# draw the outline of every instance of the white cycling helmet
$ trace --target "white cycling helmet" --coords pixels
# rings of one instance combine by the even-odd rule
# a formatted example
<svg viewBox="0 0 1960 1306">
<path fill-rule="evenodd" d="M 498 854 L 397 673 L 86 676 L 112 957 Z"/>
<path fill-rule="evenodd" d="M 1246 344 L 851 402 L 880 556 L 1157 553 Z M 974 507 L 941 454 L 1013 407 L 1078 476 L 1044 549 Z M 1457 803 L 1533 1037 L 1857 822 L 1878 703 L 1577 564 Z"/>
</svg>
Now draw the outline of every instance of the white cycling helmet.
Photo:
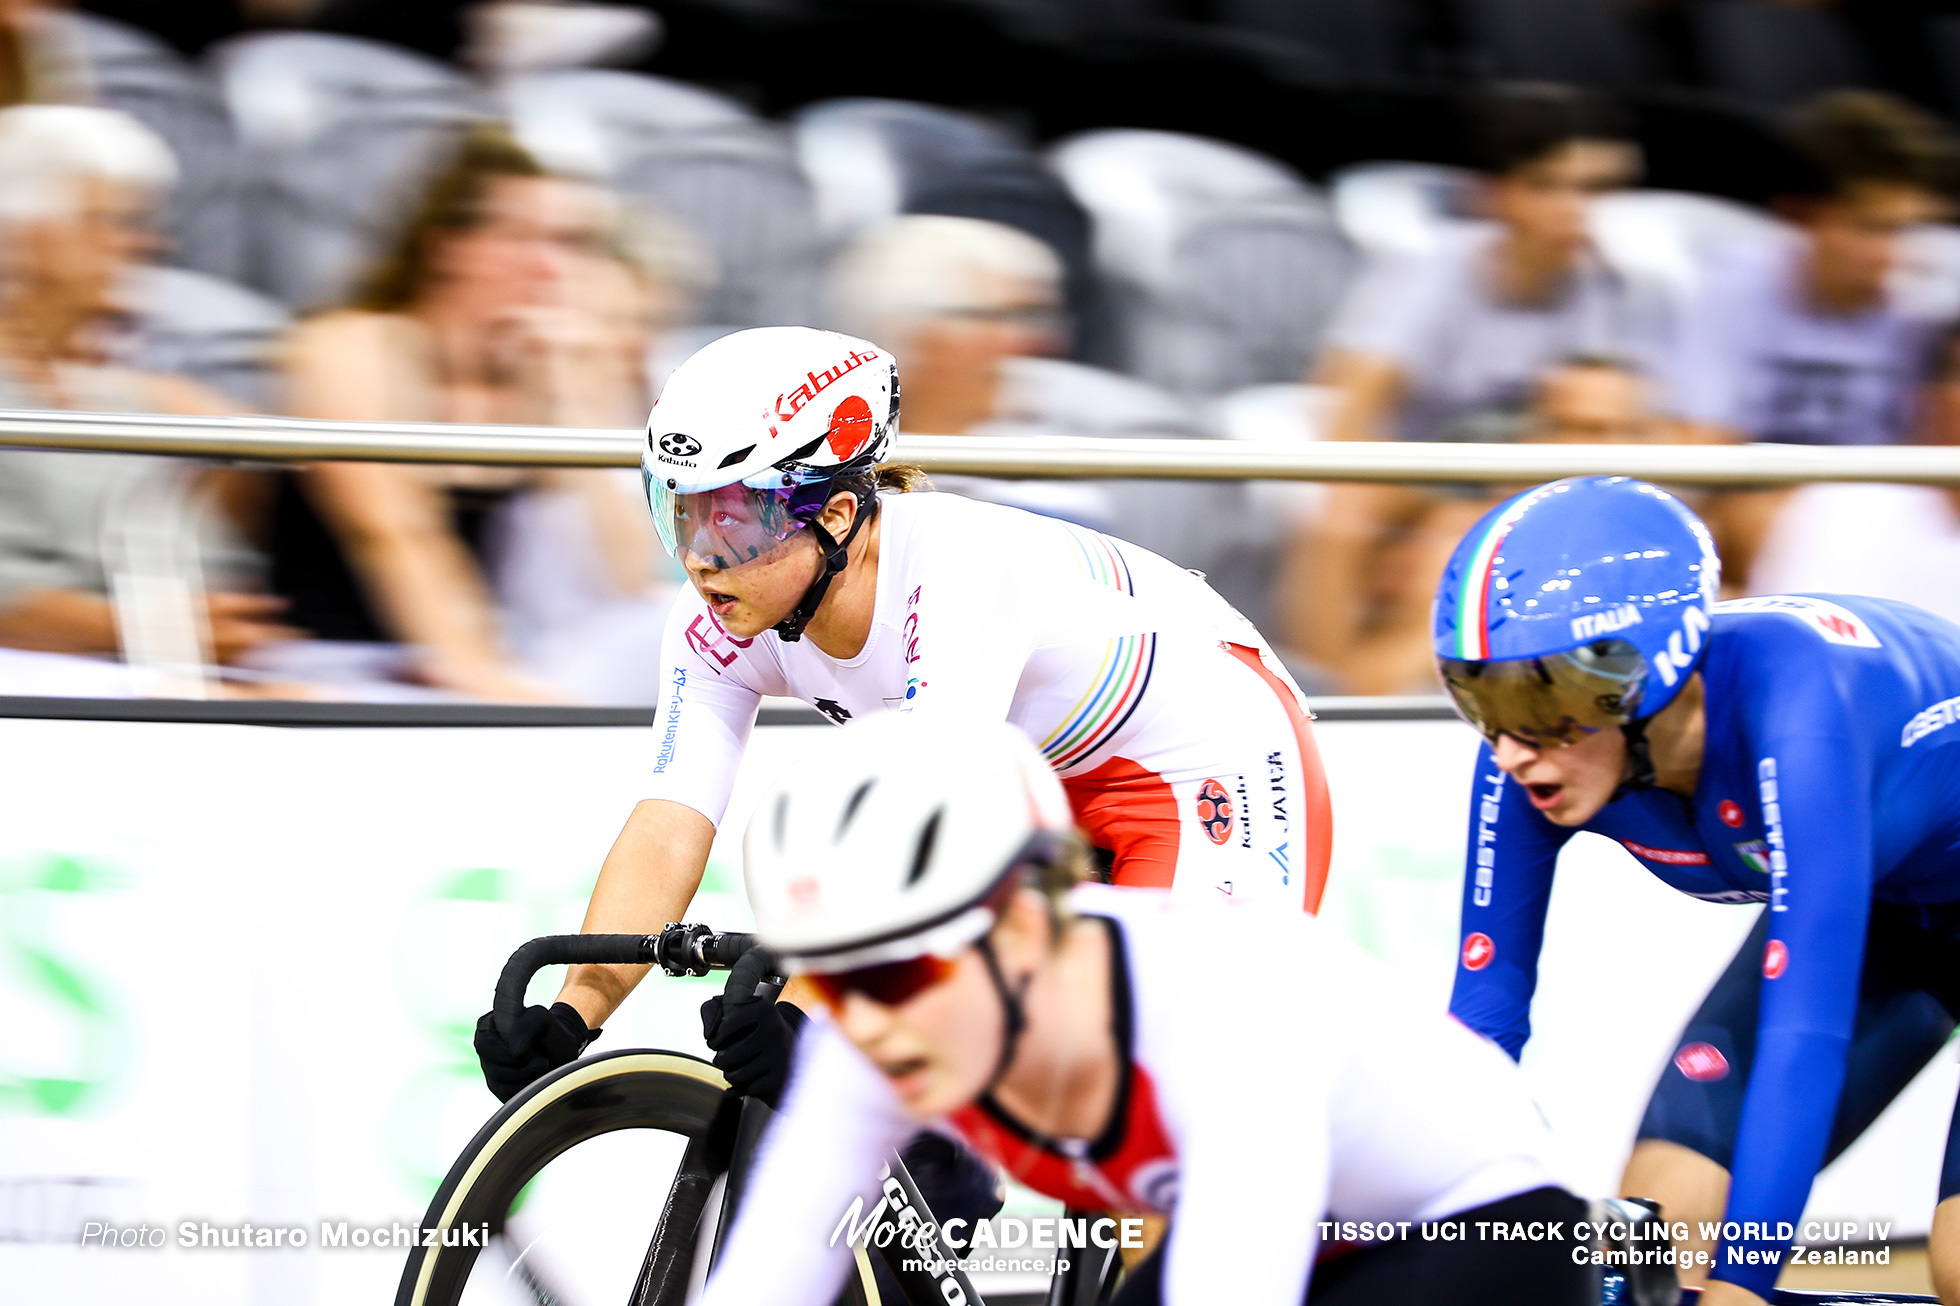
<svg viewBox="0 0 1960 1306">
<path fill-rule="evenodd" d="M 1073 821 L 1063 789 L 1045 760 L 1018 728 L 1000 721 L 955 720 L 888 712 L 851 722 L 834 737 L 821 764 L 793 766 L 775 781 L 761 799 L 745 836 L 746 881 L 759 939 L 788 971 L 832 974 L 925 956 L 953 957 L 990 930 L 1004 893 L 1028 864 L 1051 862 L 1072 835 Z"/>
<path fill-rule="evenodd" d="M 797 639 L 832 578 L 846 563 L 845 545 L 814 522 L 842 481 L 856 477 L 860 508 L 851 535 L 869 518 L 875 501 L 869 474 L 888 451 L 897 430 L 899 398 L 896 366 L 889 352 L 855 337 L 803 327 L 764 327 L 733 333 L 703 346 L 673 373 L 648 419 L 641 469 L 659 538 L 670 554 L 691 553 L 717 570 L 730 570 L 768 559 L 804 528 L 815 528 L 826 567 L 791 617 L 776 629 L 787 639 Z"/>
</svg>

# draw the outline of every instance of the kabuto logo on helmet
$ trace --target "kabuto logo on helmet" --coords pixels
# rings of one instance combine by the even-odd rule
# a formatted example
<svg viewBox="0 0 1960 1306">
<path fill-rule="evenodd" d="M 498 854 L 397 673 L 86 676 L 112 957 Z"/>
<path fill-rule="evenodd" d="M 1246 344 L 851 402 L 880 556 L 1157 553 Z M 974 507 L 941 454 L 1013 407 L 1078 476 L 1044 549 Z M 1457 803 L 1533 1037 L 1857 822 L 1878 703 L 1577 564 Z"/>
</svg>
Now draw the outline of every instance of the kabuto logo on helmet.
<svg viewBox="0 0 1960 1306">
<path fill-rule="evenodd" d="M 808 371 L 802 384 L 777 396 L 775 408 L 776 416 L 785 421 L 792 419 L 819 394 L 844 376 L 867 363 L 877 360 L 881 356 L 875 351 L 853 349 L 844 360 L 820 372 Z"/>
<path fill-rule="evenodd" d="M 699 441 L 683 433 L 677 432 L 669 432 L 660 437 L 657 444 L 662 453 L 678 458 L 688 458 L 700 452 L 703 446 Z"/>
</svg>

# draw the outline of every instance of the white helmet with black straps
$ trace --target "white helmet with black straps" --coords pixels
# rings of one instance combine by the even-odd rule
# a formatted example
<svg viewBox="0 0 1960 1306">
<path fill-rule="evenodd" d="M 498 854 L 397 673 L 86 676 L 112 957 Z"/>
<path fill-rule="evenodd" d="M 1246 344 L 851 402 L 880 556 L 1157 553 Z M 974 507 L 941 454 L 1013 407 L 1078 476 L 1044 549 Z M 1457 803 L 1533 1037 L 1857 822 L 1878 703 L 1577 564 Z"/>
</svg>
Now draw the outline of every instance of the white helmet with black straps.
<svg viewBox="0 0 1960 1306">
<path fill-rule="evenodd" d="M 792 766 L 769 787 L 750 822 L 745 841 L 746 880 L 759 940 L 789 972 L 835 973 L 933 954 L 951 958 L 989 932 L 1003 896 L 1030 864 L 1051 862 L 1073 835 L 1073 820 L 1062 787 L 1045 760 L 1019 729 L 1003 722 L 886 712 L 851 722 L 829 741 L 821 764 Z"/>
<path fill-rule="evenodd" d="M 899 396 L 896 366 L 889 352 L 861 339 L 805 327 L 767 327 L 736 332 L 705 345 L 674 371 L 649 415 L 641 463 L 648 499 L 661 541 L 671 555 L 690 553 L 716 570 L 730 570 L 768 559 L 806 528 L 813 530 L 826 566 L 794 613 L 776 628 L 785 639 L 796 639 L 846 558 L 845 547 L 874 510 L 870 473 L 887 454 L 897 431 Z M 859 511 L 849 536 L 839 542 L 815 520 L 845 481 L 859 493 Z"/>
</svg>

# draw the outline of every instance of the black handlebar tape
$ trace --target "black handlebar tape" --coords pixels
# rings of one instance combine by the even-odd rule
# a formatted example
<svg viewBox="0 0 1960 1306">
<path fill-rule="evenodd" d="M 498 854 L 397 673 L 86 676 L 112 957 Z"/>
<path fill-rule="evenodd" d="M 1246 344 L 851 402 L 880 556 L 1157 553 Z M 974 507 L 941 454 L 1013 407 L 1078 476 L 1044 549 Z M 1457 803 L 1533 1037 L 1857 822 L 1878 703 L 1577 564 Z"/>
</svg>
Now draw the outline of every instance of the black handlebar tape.
<svg viewBox="0 0 1960 1306">
<path fill-rule="evenodd" d="M 745 952 L 756 944 L 756 936 L 751 933 L 726 932 L 713 936 L 704 948 L 704 955 L 709 964 L 717 968 L 732 968 Z"/>
<path fill-rule="evenodd" d="M 493 1021 L 500 1034 L 510 1038 L 523 1008 L 526 989 L 535 972 L 549 965 L 593 964 L 649 964 L 656 961 L 657 935 L 619 934 L 577 934 L 547 936 L 530 940 L 516 949 L 508 960 L 497 983 L 493 1007 Z"/>
</svg>

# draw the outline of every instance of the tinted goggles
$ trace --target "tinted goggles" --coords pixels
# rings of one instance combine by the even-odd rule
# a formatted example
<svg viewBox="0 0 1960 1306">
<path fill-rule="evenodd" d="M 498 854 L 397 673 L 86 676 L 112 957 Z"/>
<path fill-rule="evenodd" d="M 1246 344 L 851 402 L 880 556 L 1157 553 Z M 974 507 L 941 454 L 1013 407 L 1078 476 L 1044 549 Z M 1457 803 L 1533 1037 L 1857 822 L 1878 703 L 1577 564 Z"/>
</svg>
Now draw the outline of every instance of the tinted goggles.
<svg viewBox="0 0 1960 1306">
<path fill-rule="evenodd" d="M 1562 653 L 1534 658 L 1480 661 L 1441 659 L 1438 667 L 1459 714 L 1491 742 L 1506 734 L 1539 749 L 1566 746 L 1600 730 L 1625 725 L 1636 718 L 1647 671 L 1645 657 L 1626 640 L 1602 640 Z"/>
<path fill-rule="evenodd" d="M 898 1006 L 910 1001 L 928 988 L 949 979 L 957 964 L 952 960 L 932 955 L 923 956 L 833 973 L 811 973 L 806 976 L 828 1006 L 841 1009 L 848 994 L 857 993 L 883 1006 Z"/>
<path fill-rule="evenodd" d="M 698 493 L 675 493 L 662 481 L 649 477 L 647 483 L 649 504 L 660 539 L 669 554 L 678 557 L 688 551 L 714 570 L 733 570 L 770 558 L 821 511 L 821 501 L 809 512 L 799 485 L 758 488 L 738 483 Z M 777 472 L 771 479 L 784 479 Z"/>
</svg>

